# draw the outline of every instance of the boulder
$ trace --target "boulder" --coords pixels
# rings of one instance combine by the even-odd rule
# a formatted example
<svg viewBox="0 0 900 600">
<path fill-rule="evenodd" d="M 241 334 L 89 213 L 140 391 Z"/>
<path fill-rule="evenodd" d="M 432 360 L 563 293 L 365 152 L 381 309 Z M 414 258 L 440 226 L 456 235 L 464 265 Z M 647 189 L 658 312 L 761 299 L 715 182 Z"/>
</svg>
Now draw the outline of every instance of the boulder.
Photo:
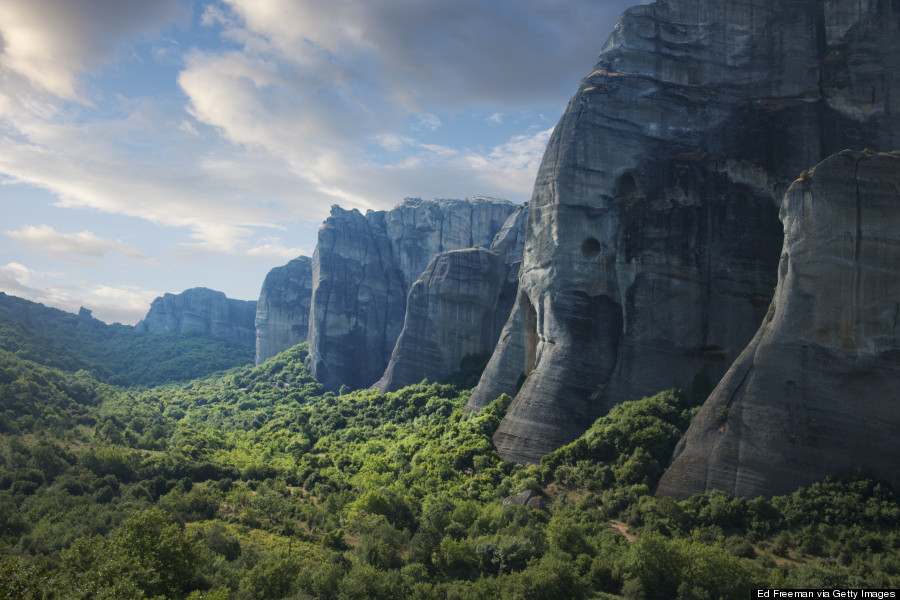
<svg viewBox="0 0 900 600">
<path fill-rule="evenodd" d="M 780 207 L 785 236 L 775 297 L 759 330 L 703 406 L 675 451 L 674 460 L 662 478 L 656 494 L 680 498 L 718 488 L 738 496 L 780 495 L 829 476 L 847 476 L 857 469 L 892 481 L 900 472 L 900 407 L 895 400 L 900 394 L 900 199 L 900 157 L 844 151 L 816 166 L 811 176 L 794 182 Z"/>
<path fill-rule="evenodd" d="M 534 492 L 530 490 L 527 490 L 505 498 L 502 502 L 502 507 L 515 506 L 527 506 L 539 510 L 545 510 L 546 507 L 543 499 Z"/>
</svg>

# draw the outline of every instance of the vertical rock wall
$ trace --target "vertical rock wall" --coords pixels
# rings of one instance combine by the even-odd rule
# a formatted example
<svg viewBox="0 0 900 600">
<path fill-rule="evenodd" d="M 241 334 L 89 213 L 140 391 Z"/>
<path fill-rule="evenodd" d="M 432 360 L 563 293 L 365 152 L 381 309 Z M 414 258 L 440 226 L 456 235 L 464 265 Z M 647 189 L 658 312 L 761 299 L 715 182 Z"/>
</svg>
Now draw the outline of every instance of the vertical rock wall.
<svg viewBox="0 0 900 600">
<path fill-rule="evenodd" d="M 308 333 L 312 290 L 312 274 L 311 259 L 302 255 L 282 266 L 274 268 L 267 274 L 261 289 L 255 320 L 256 332 L 256 364 L 260 364 L 268 358 L 305 341 Z"/>
<path fill-rule="evenodd" d="M 168 293 L 154 300 L 145 318 L 134 326 L 136 330 L 154 333 L 188 333 L 192 332 L 205 333 L 224 339 L 234 344 L 252 347 L 255 343 L 255 326 L 256 302 L 231 299 L 227 298 L 224 293 L 204 288 L 191 288 L 177 295 Z"/>
<path fill-rule="evenodd" d="M 503 392 L 512 393 L 520 375 L 528 376 L 493 440 L 504 458 L 530 462 L 575 437 L 614 404 L 673 386 L 687 388 L 698 371 L 719 379 L 752 337 L 766 312 L 775 284 L 783 233 L 777 211 L 781 195 L 804 168 L 846 147 L 888 149 L 900 146 L 900 89 L 896 75 L 900 46 L 896 2 L 825 0 L 803 2 L 663 0 L 627 10 L 553 132 L 537 178 L 530 208 L 518 299 L 494 356 L 467 408 L 478 409 Z"/>
<path fill-rule="evenodd" d="M 444 251 L 490 245 L 516 207 L 510 202 L 486 198 L 475 198 L 468 200 L 425 201 L 410 198 L 391 211 L 370 211 L 364 216 L 356 210 L 348 211 L 335 206 L 319 232 L 319 239 L 312 263 L 313 284 L 308 342 L 310 369 L 327 389 L 336 390 L 342 385 L 357 388 L 370 386 L 382 377 L 403 326 L 407 295 L 413 284 L 426 268 L 434 255 Z"/>
<path fill-rule="evenodd" d="M 413 285 L 408 297 L 403 327 L 383 377 L 376 385 L 381 392 L 392 391 L 425 379 L 441 381 L 458 370 L 462 359 L 466 354 L 492 352 L 516 296 L 528 205 L 522 205 L 508 217 L 489 250 L 481 248 L 448 251 L 436 255 L 423 273 Z"/>
<path fill-rule="evenodd" d="M 701 409 L 675 451 L 674 461 L 662 478 L 657 493 L 682 498 L 714 488 L 745 496 L 784 494 L 830 475 L 848 476 L 857 468 L 890 480 L 900 472 L 900 361 L 900 158 L 886 155 L 869 156 L 847 151 L 818 164 L 810 178 L 793 183 L 780 210 L 785 232 L 778 284 L 770 310 L 757 333 Z"/>
</svg>

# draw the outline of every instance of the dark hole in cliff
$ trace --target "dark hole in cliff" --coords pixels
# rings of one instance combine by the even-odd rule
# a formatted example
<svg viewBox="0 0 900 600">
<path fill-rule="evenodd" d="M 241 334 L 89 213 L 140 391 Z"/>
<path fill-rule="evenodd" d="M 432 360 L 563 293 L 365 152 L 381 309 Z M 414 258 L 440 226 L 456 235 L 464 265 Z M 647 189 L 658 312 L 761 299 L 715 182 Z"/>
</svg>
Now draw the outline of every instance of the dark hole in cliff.
<svg viewBox="0 0 900 600">
<path fill-rule="evenodd" d="M 525 308 L 525 339 L 526 361 L 526 367 L 525 371 L 526 375 L 531 373 L 535 366 L 536 360 L 537 338 L 537 316 L 536 311 L 527 296 L 524 296 Z"/>
<path fill-rule="evenodd" d="M 581 252 L 585 259 L 591 260 L 600 255 L 602 251 L 602 245 L 598 240 L 590 236 L 589 238 L 585 239 L 581 246 Z"/>
<path fill-rule="evenodd" d="M 616 200 L 631 202 L 638 200 L 640 196 L 640 192 L 633 176 L 629 173 L 626 173 L 619 177 L 616 185 L 615 196 Z"/>
<path fill-rule="evenodd" d="M 700 351 L 705 359 L 711 361 L 723 361 L 727 358 L 725 349 L 720 346 L 712 345 L 700 347 Z"/>
</svg>

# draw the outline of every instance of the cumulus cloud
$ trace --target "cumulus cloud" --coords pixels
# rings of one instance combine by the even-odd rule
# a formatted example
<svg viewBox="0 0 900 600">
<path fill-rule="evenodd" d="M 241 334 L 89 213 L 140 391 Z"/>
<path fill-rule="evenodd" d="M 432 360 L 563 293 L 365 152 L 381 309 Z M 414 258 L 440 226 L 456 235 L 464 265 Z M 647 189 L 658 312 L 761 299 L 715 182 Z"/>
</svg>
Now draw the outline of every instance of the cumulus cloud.
<svg viewBox="0 0 900 600">
<path fill-rule="evenodd" d="M 64 123 L 36 121 L 20 125 L 17 135 L 0 135 L 0 172 L 5 173 L 9 182 L 30 184 L 52 191 L 58 198 L 57 205 L 66 208 L 87 208 L 145 219 L 157 224 L 188 229 L 193 238 L 229 250 L 231 242 L 251 234 L 253 227 L 271 226 L 281 221 L 301 219 L 320 220 L 328 207 L 314 213 L 296 201 L 296 197 L 312 190 L 312 186 L 292 172 L 288 165 L 269 156 L 247 151 L 237 154 L 233 148 L 224 147 L 213 138 L 185 129 L 183 117 L 167 101 L 147 100 L 136 105 L 127 117 L 117 120 Z M 140 153 L 138 160 L 130 153 Z"/>
<path fill-rule="evenodd" d="M 560 90 L 573 91 L 579 77 L 586 73 L 620 12 L 636 2 L 631 0 L 552 2 L 545 0 L 502 0 L 486 3 L 480 0 L 420 0 L 414 3 L 403 0 L 334 0 L 328 3 L 289 0 L 225 0 L 241 23 L 233 26 L 233 33 L 243 24 L 245 35 L 232 34 L 235 39 L 252 39 L 257 47 L 308 65 L 324 61 L 353 65 L 338 71 L 342 77 L 352 76 L 351 84 L 410 92 L 404 98 L 433 106 L 460 108 L 478 104 L 500 104 L 506 106 L 528 106 L 541 101 L 556 101 Z"/>
<path fill-rule="evenodd" d="M 100 285 L 86 290 L 84 301 L 78 304 L 89 306 L 93 312 L 93 316 L 107 323 L 118 322 L 125 324 L 134 324 L 145 316 L 153 300 L 163 294 L 161 292 L 146 290 L 131 286 L 115 287 L 104 285 Z"/>
<path fill-rule="evenodd" d="M 119 43 L 136 35 L 150 34 L 177 16 L 178 0 L 66 0 L 5 0 L 0 6 L 0 74 L 13 75 L 20 82 L 24 81 L 36 91 L 49 93 L 60 98 L 86 100 L 76 84 L 79 73 L 95 62 L 109 59 L 114 56 Z"/>
<path fill-rule="evenodd" d="M 0 171 L 10 181 L 38 186 L 56 194 L 60 208 L 86 208 L 145 219 L 156 224 L 185 229 L 191 241 L 181 250 L 277 257 L 296 250 L 295 244 L 265 241 L 263 229 L 301 220 L 320 221 L 333 203 L 361 209 L 388 208 L 406 196 L 451 197 L 481 194 L 527 199 L 547 135 L 533 130 L 534 118 L 517 132 L 502 116 L 519 109 L 560 109 L 589 67 L 618 15 L 632 0 L 553 2 L 546 0 L 423 0 L 413 3 L 402 0 L 314 2 L 310 0 L 220 0 L 207 3 L 199 21 L 226 44 L 185 45 L 168 37 L 158 39 L 151 54 L 171 65 L 183 64 L 176 80 L 185 96 L 110 100 L 112 111 L 60 109 L 60 100 L 90 101 L 79 76 L 120 55 L 123 44 L 160 30 L 180 17 L 178 0 L 8 0 L 0 4 L 0 77 L 11 85 L 0 88 Z M 495 132 L 491 142 L 460 143 L 459 126 L 465 121 Z"/>
<path fill-rule="evenodd" d="M 24 265 L 13 262 L 0 266 L 0 291 L 70 312 L 75 313 L 83 306 L 92 309 L 94 317 L 108 323 L 115 322 L 134 324 L 146 314 L 153 299 L 161 295 L 158 291 L 145 290 L 132 286 L 117 287 L 105 285 L 63 288 L 41 285 L 45 280 L 52 279 L 54 274 L 37 272 Z"/>
<path fill-rule="evenodd" d="M 72 234 L 62 233 L 47 225 L 39 226 L 26 226 L 18 230 L 6 231 L 7 235 L 20 243 L 28 246 L 48 256 L 78 263 L 82 262 L 86 259 L 98 259 L 115 252 L 135 261 L 150 263 L 156 262 L 134 247 L 119 240 L 110 240 L 99 237 L 87 230 Z"/>
<path fill-rule="evenodd" d="M 23 292 L 28 295 L 32 294 L 36 290 L 28 285 L 31 278 L 34 272 L 27 267 L 18 263 L 12 262 L 5 265 L 0 266 L 0 289 L 7 291 L 14 295 L 19 295 Z"/>
</svg>

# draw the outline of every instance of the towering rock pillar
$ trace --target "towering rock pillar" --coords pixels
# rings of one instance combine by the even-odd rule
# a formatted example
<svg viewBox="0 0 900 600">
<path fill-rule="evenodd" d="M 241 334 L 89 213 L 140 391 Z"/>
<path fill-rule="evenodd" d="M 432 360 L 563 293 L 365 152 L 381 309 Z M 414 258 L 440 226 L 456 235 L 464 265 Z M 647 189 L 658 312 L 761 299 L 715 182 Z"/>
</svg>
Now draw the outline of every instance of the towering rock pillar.
<svg viewBox="0 0 900 600">
<path fill-rule="evenodd" d="M 489 250 L 476 248 L 438 253 L 412 287 L 408 296 L 403 328 L 383 377 L 376 385 L 381 392 L 392 391 L 425 379 L 441 381 L 457 371 L 465 354 L 492 352 L 515 299 L 524 240 L 527 205 L 521 205 L 508 217 Z"/>
<path fill-rule="evenodd" d="M 479 409 L 502 392 L 514 393 L 516 380 L 528 376 L 494 438 L 502 457 L 527 463 L 571 440 L 616 403 L 675 386 L 686 388 L 700 371 L 718 380 L 753 336 L 770 303 L 783 236 L 777 208 L 784 192 L 805 167 L 847 147 L 889 149 L 900 145 L 900 91 L 896 74 L 900 52 L 897 3 L 875 1 L 664 0 L 627 10 L 602 51 L 593 72 L 584 79 L 551 137 L 537 178 L 530 208 L 518 299 L 494 355 L 467 408 Z"/>
<path fill-rule="evenodd" d="M 374 385 L 382 376 L 403 326 L 407 295 L 413 284 L 426 268 L 434 255 L 441 252 L 478 246 L 489 247 L 516 206 L 507 201 L 478 197 L 467 200 L 424 201 L 410 198 L 390 211 L 368 211 L 365 216 L 355 210 L 348 211 L 334 205 L 330 216 L 319 230 L 319 238 L 312 264 L 313 284 L 308 342 L 310 368 L 319 381 L 328 389 L 337 391 L 343 384 L 355 389 Z"/>
<path fill-rule="evenodd" d="M 305 341 L 308 333 L 310 306 L 312 290 L 312 274 L 311 261 L 308 257 L 300 256 L 284 265 L 272 269 L 267 275 L 262 286 L 256 312 L 256 364 L 260 364 L 268 358 Z"/>
<path fill-rule="evenodd" d="M 810 178 L 793 183 L 780 210 L 786 234 L 775 298 L 761 327 L 692 422 L 658 488 L 658 494 L 682 498 L 714 488 L 745 496 L 784 494 L 830 475 L 850 475 L 856 467 L 891 480 L 900 470 L 900 328 L 900 158 L 887 155 L 868 156 L 847 151 L 818 164 Z"/>
</svg>

